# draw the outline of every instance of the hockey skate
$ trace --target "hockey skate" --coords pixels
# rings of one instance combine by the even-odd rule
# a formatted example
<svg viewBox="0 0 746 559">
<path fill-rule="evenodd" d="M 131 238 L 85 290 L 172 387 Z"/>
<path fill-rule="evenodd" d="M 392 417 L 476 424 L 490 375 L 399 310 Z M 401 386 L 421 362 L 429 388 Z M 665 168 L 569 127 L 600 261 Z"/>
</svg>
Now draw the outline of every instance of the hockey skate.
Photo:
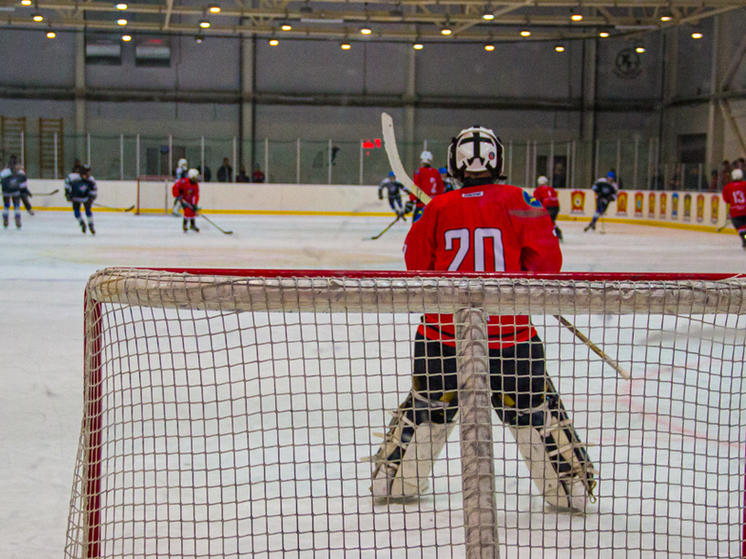
<svg viewBox="0 0 746 559">
<path fill-rule="evenodd" d="M 85 222 L 81 219 L 79 222 L 79 224 L 81 228 L 82 233 L 85 234 L 87 231 L 87 227 Z"/>
<path fill-rule="evenodd" d="M 594 222 L 590 222 L 584 229 L 584 232 L 586 232 L 590 230 L 594 230 L 595 232 L 595 224 Z"/>
<path fill-rule="evenodd" d="M 89 232 L 90 230 L 91 235 L 95 235 L 95 230 L 93 222 L 89 222 L 88 226 Z"/>
<path fill-rule="evenodd" d="M 184 233 L 187 233 L 188 231 L 188 225 L 187 220 L 185 217 L 182 222 L 182 228 Z"/>
<path fill-rule="evenodd" d="M 3 215 L 3 227 L 6 228 L 8 227 L 9 222 L 9 218 L 7 215 Z"/>
<path fill-rule="evenodd" d="M 20 214 L 16 214 L 15 217 L 15 224 L 17 229 L 20 229 L 22 225 L 21 218 Z"/>
<path fill-rule="evenodd" d="M 189 228 L 197 233 L 201 231 L 199 229 L 196 225 L 194 220 L 193 219 L 190 221 L 190 225 Z"/>
<path fill-rule="evenodd" d="M 32 209 L 28 209 L 27 211 L 29 215 L 34 216 L 35 214 L 35 213 Z"/>
</svg>

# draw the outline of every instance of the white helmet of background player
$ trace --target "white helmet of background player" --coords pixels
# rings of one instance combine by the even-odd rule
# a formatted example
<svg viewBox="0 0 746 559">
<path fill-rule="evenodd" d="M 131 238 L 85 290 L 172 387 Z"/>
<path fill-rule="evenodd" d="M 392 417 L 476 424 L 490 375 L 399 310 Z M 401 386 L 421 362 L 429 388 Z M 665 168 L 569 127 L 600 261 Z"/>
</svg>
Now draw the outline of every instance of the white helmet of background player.
<svg viewBox="0 0 746 559">
<path fill-rule="evenodd" d="M 178 160 L 178 168 L 187 168 L 188 163 L 186 159 L 184 158 L 182 158 Z"/>
<path fill-rule="evenodd" d="M 200 172 L 196 169 L 192 168 L 193 169 L 189 169 L 187 173 L 187 177 L 190 181 L 195 182 L 196 182 L 199 177 Z"/>
<path fill-rule="evenodd" d="M 421 153 L 420 158 L 421 162 L 428 165 L 432 164 L 433 158 L 433 154 L 429 151 L 426 150 Z"/>
<path fill-rule="evenodd" d="M 537 179 L 537 185 L 541 186 L 550 184 L 549 183 L 549 179 L 545 176 L 539 176 Z"/>
<path fill-rule="evenodd" d="M 463 182 L 465 172 L 477 173 L 488 171 L 493 179 L 498 179 L 502 172 L 503 162 L 503 148 L 499 139 L 491 129 L 475 125 L 469 128 L 460 131 L 458 135 L 452 139 L 448 149 L 448 173 Z"/>
<path fill-rule="evenodd" d="M 732 170 L 731 175 L 732 180 L 737 181 L 739 181 L 743 179 L 743 173 L 742 169 L 738 168 L 736 168 Z"/>
</svg>

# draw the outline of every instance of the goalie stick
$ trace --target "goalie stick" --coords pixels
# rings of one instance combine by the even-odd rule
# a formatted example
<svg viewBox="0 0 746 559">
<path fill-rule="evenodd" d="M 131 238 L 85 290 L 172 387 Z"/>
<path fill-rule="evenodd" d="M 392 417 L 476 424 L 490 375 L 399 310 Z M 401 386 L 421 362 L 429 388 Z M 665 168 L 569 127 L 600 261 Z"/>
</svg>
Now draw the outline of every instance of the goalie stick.
<svg viewBox="0 0 746 559">
<path fill-rule="evenodd" d="M 584 343 L 605 362 L 615 370 L 620 376 L 626 380 L 631 380 L 631 376 L 629 372 L 624 369 L 614 360 L 610 357 L 572 324 L 569 320 L 560 315 L 554 315 L 555 319 L 556 319 L 579 339 Z"/>
<path fill-rule="evenodd" d="M 382 132 L 385 150 L 392 170 L 399 181 L 421 202 L 426 205 L 430 200 L 430 197 L 418 187 L 408 175 L 405 170 L 402 164 L 397 147 L 393 121 L 392 117 L 387 112 L 382 112 L 381 116 Z"/>
<path fill-rule="evenodd" d="M 716 229 L 716 233 L 717 231 L 718 233 L 724 230 L 729 224 L 726 219 L 726 222 L 721 226 Z"/>
<path fill-rule="evenodd" d="M 109 209 L 114 211 L 129 212 L 133 210 L 134 210 L 135 206 L 134 204 L 126 208 L 119 208 L 106 205 L 94 202 L 93 205 L 95 206 L 104 208 Z"/>
</svg>

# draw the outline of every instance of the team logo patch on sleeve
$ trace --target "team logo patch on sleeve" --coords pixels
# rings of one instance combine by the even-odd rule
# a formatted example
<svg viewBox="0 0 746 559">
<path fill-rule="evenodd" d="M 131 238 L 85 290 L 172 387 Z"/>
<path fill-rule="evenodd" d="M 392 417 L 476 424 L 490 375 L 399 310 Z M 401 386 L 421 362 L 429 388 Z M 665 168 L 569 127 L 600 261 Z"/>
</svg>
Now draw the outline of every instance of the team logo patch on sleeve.
<svg viewBox="0 0 746 559">
<path fill-rule="evenodd" d="M 523 190 L 523 195 L 524 199 L 527 204 L 528 205 L 532 207 L 541 208 L 542 206 L 540 202 L 534 197 L 527 192 Z"/>
</svg>

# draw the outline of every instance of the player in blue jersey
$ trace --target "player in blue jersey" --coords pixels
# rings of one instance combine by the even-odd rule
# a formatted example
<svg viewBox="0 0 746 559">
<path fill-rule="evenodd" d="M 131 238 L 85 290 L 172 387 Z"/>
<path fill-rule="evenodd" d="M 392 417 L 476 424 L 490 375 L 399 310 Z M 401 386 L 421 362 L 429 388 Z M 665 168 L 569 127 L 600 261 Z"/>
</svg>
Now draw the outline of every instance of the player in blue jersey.
<svg viewBox="0 0 746 559">
<path fill-rule="evenodd" d="M 93 219 L 92 208 L 93 203 L 97 196 L 97 186 L 95 181 L 91 175 L 91 168 L 87 165 L 82 165 L 78 172 L 70 173 L 65 180 L 65 197 L 71 203 L 75 217 L 78 221 L 83 233 L 87 230 L 93 235 L 95 235 L 95 231 Z M 83 205 L 87 221 L 84 220 L 81 214 L 81 204 Z"/>
<path fill-rule="evenodd" d="M 13 203 L 15 224 L 17 228 L 21 228 L 21 213 L 20 211 L 22 190 L 27 189 L 27 177 L 17 162 L 12 161 L 7 168 L 0 173 L 0 183 L 2 191 L 3 201 L 3 227 L 7 228 L 9 224 L 10 204 Z"/>
<path fill-rule="evenodd" d="M 616 199 L 618 188 L 614 180 L 614 173 L 609 172 L 605 178 L 600 178 L 593 184 L 592 189 L 596 195 L 596 211 L 590 223 L 584 229 L 584 231 L 595 230 L 595 226 L 598 220 L 606 211 L 610 203 Z"/>
<path fill-rule="evenodd" d="M 403 192 L 408 194 L 409 191 L 403 184 L 396 180 L 395 174 L 393 172 L 389 172 L 388 176 L 380 183 L 378 190 L 378 198 L 382 201 L 384 189 L 386 191 L 388 198 L 388 202 L 392 210 L 401 218 L 405 216 L 405 209 L 402 202 L 401 193 Z"/>
</svg>

